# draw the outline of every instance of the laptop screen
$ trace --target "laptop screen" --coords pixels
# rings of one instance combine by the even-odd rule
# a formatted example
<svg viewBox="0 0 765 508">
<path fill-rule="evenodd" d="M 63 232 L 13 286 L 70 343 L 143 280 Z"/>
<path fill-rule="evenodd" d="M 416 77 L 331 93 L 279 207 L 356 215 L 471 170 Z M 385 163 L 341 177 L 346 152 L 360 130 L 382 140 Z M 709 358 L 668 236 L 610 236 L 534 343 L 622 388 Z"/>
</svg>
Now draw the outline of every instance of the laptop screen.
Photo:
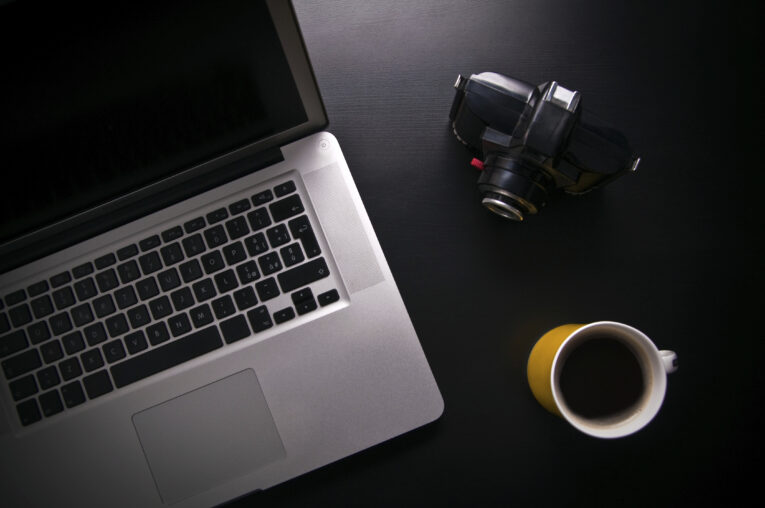
<svg viewBox="0 0 765 508">
<path fill-rule="evenodd" d="M 0 188 L 0 243 L 105 202 L 231 150 L 306 122 L 306 112 L 265 1 L 104 2 L 80 7 L 77 2 L 44 2 L 26 0 L 0 3 L 0 60 L 3 70 L 0 85 L 0 158 L 5 182 Z"/>
</svg>

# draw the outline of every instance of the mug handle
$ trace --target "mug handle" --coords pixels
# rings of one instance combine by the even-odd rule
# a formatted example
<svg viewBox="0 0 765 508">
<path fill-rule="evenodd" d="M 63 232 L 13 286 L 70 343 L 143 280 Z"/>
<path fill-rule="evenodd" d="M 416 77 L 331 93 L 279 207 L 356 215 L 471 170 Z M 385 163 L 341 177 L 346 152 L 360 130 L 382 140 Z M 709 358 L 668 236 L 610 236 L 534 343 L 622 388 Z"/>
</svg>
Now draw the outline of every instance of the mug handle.
<svg viewBox="0 0 765 508">
<path fill-rule="evenodd" d="M 659 352 L 666 372 L 669 373 L 675 372 L 678 368 L 678 364 L 677 355 L 674 351 L 666 350 L 662 350 Z"/>
</svg>

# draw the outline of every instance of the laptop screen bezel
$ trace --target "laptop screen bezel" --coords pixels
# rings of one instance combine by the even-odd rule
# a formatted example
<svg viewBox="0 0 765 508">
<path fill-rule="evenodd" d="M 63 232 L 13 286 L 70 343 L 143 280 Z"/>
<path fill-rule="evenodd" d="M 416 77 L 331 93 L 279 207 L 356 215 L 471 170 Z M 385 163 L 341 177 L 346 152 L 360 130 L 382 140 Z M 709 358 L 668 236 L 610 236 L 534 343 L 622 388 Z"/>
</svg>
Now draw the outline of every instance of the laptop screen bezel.
<svg viewBox="0 0 765 508">
<path fill-rule="evenodd" d="M 11 239 L 0 245 L 0 273 L 40 258 L 177 202 L 205 189 L 217 186 L 280 159 L 279 147 L 325 128 L 328 122 L 326 113 L 291 1 L 277 0 L 265 0 L 295 82 L 306 116 L 306 121 L 270 136 L 245 145 L 197 165 L 187 168 L 133 191 Z M 236 164 L 250 159 L 252 164 Z M 226 167 L 232 168 L 227 171 L 220 171 Z M 200 188 L 200 181 L 205 185 Z"/>
</svg>

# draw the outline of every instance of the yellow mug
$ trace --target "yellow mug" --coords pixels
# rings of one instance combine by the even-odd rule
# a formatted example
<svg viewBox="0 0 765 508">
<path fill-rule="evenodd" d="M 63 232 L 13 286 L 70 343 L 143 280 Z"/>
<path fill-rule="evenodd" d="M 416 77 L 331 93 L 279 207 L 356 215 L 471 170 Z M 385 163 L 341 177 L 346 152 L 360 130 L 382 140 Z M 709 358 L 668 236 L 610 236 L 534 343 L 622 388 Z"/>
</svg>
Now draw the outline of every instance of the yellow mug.
<svg viewBox="0 0 765 508">
<path fill-rule="evenodd" d="M 658 349 L 646 335 L 631 326 L 613 321 L 601 321 L 588 324 L 566 324 L 550 330 L 539 339 L 530 353 L 527 366 L 527 377 L 532 393 L 539 403 L 549 411 L 563 418 L 580 431 L 595 437 L 614 438 L 632 434 L 647 425 L 659 411 L 665 396 L 668 374 L 677 370 L 677 355 L 671 351 Z"/>
</svg>

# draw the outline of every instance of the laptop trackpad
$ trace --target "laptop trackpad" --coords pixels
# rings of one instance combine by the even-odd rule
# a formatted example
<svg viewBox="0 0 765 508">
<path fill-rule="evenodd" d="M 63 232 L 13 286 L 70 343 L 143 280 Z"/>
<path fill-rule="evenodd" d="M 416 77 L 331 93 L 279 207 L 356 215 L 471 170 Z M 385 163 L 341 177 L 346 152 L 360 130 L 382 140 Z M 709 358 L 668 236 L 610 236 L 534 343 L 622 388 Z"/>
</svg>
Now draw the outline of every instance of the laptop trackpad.
<svg viewBox="0 0 765 508">
<path fill-rule="evenodd" d="M 284 448 L 254 371 L 248 369 L 133 415 L 133 422 L 163 502 L 172 504 L 217 486 L 285 456 Z"/>
</svg>

